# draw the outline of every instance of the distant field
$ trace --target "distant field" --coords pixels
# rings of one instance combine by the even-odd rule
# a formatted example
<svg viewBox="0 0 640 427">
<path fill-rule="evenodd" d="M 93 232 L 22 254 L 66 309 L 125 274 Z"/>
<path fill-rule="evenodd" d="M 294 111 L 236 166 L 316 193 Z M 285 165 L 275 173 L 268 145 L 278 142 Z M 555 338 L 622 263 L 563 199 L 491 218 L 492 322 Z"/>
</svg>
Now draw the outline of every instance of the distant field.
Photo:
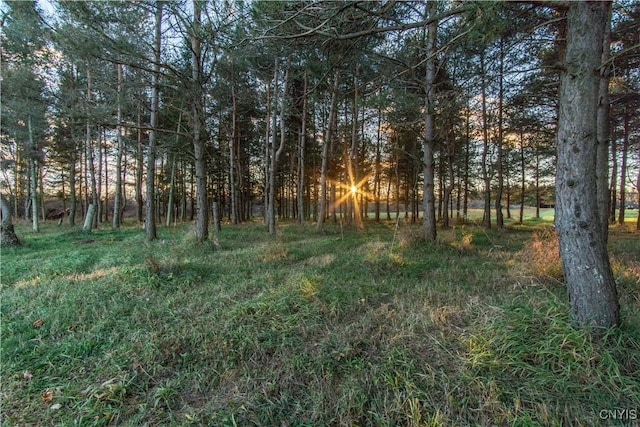
<svg viewBox="0 0 640 427">
<path fill-rule="evenodd" d="M 536 209 L 532 207 L 525 207 L 523 215 L 525 221 L 538 221 L 553 222 L 555 211 L 553 208 L 540 208 L 540 218 L 536 220 Z M 638 209 L 625 209 L 625 223 L 635 224 L 638 217 Z M 477 221 L 483 218 L 483 209 L 468 209 L 468 220 Z M 507 213 L 506 208 L 503 212 L 506 224 L 516 222 L 519 217 L 519 206 L 511 209 L 512 218 L 507 218 Z M 381 212 L 381 218 L 387 218 L 386 210 Z M 492 210 L 492 221 L 495 225 L 495 210 Z M 368 214 L 368 218 L 374 218 L 374 213 L 370 212 Z M 395 211 L 391 212 L 391 216 L 394 220 L 396 216 Z M 401 218 L 404 217 L 404 212 L 401 212 Z M 454 210 L 454 217 L 456 216 L 456 212 Z"/>
<path fill-rule="evenodd" d="M 114 231 L 101 227 L 90 234 L 47 223 L 38 235 L 22 224 L 16 229 L 25 246 L 2 250 L 1 277 L 1 426 L 75 425 L 82 426 L 130 425 L 307 426 L 629 425 L 628 421 L 612 419 L 615 408 L 638 408 L 640 392 L 640 235 L 631 227 L 612 227 L 610 247 L 622 308 L 623 326 L 598 343 L 569 326 L 565 291 L 552 233 L 547 230 L 552 210 L 543 210 L 543 221 L 527 220 L 524 225 L 502 231 L 481 229 L 472 223 L 440 231 L 438 244 L 422 243 L 420 225 L 368 222 L 362 231 L 329 222 L 324 232 L 317 233 L 312 225 L 280 224 L 277 236 L 269 236 L 261 223 L 222 227 L 218 248 L 194 242 L 191 225 L 159 229 L 160 239 L 148 244 L 138 226 Z"/>
</svg>

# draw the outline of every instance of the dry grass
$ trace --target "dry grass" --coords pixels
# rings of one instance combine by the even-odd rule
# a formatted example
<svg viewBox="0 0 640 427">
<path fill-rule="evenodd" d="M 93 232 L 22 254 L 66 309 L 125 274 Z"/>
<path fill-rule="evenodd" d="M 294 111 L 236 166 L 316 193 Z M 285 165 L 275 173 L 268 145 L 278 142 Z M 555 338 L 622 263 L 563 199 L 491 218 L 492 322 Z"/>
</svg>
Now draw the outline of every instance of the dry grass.
<svg viewBox="0 0 640 427">
<path fill-rule="evenodd" d="M 559 252 L 559 246 L 557 236 L 555 230 L 551 227 L 544 227 L 533 232 L 531 239 L 525 242 L 523 248 L 517 256 L 517 260 L 523 272 L 527 275 L 542 279 L 551 279 L 555 281 L 562 281 L 564 277 Z"/>
</svg>

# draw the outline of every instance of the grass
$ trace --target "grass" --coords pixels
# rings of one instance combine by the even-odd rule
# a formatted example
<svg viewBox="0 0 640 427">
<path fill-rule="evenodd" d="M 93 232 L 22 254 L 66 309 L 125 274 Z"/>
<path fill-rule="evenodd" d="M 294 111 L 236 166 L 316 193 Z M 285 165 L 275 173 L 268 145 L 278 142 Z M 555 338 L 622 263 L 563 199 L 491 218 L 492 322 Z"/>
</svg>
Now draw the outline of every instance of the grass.
<svg viewBox="0 0 640 427">
<path fill-rule="evenodd" d="M 640 299 L 640 250 L 637 231 L 614 227 L 610 241 L 614 270 L 618 281 L 624 324 L 598 343 L 569 326 L 564 286 L 557 280 L 549 280 L 523 267 L 522 256 L 534 243 L 540 220 L 503 231 L 487 231 L 471 225 L 440 231 L 440 242 L 431 246 L 420 241 L 420 226 L 393 223 L 369 224 L 362 232 L 330 223 L 324 233 L 316 233 L 312 225 L 280 225 L 277 237 L 268 236 L 263 225 L 252 224 L 222 228 L 219 250 L 196 244 L 188 228 L 160 229 L 159 241 L 146 244 L 142 231 L 133 227 L 115 231 L 99 228 L 89 235 L 47 224 L 37 235 L 20 226 L 16 229 L 26 246 L 2 251 L 1 351 L 2 373 L 1 405 L 2 425 L 222 425 L 361 426 L 574 425 L 631 425 L 630 418 L 614 420 L 615 409 L 637 410 L 640 406 Z"/>
</svg>

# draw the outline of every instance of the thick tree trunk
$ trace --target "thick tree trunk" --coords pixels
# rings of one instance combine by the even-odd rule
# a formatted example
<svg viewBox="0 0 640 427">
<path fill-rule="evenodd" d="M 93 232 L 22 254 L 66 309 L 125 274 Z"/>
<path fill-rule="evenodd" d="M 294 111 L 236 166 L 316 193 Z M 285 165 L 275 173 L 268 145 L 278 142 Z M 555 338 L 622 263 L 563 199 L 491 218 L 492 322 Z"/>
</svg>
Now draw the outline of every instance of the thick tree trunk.
<svg viewBox="0 0 640 427">
<path fill-rule="evenodd" d="M 424 211 L 423 224 L 424 237 L 426 241 L 434 242 L 437 236 L 436 227 L 434 183 L 434 150 L 435 140 L 434 117 L 435 87 L 434 89 L 435 75 L 436 33 L 438 24 L 434 21 L 427 26 L 427 42 L 426 51 L 427 59 L 426 64 L 425 87 L 425 111 L 424 119 L 425 125 L 423 147 L 423 166 L 424 170 L 423 193 L 423 207 Z M 429 15 L 433 6 L 433 2 L 429 2 L 425 5 L 427 9 L 426 14 Z"/>
<path fill-rule="evenodd" d="M 602 5 L 604 9 L 606 24 L 604 30 L 601 59 L 600 75 L 598 93 L 597 126 L 597 142 L 596 179 L 598 207 L 601 231 L 605 244 L 608 240 L 608 229 L 609 199 L 608 180 L 609 164 L 610 122 L 610 108 L 609 85 L 611 68 L 610 61 L 611 27 L 611 2 L 603 0 Z"/>
<path fill-rule="evenodd" d="M 602 231 L 598 202 L 596 168 L 597 150 L 597 120 L 599 72 L 605 24 L 607 20 L 604 2 L 575 2 L 568 4 L 567 17 L 567 37 L 565 66 L 561 74 L 557 144 L 556 205 L 556 225 L 564 274 L 566 280 L 572 321 L 579 327 L 587 327 L 594 336 L 600 335 L 605 328 L 619 324 L 619 306 L 617 292 Z"/>
</svg>

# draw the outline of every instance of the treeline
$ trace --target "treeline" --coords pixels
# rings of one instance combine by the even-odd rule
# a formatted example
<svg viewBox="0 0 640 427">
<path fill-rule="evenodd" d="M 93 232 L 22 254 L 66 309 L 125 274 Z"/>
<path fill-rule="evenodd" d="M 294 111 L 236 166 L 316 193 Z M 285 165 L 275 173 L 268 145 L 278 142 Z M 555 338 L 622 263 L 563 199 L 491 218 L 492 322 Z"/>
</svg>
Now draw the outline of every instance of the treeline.
<svg viewBox="0 0 640 427">
<path fill-rule="evenodd" d="M 502 227 L 506 216 L 522 221 L 524 205 L 553 207 L 559 84 L 566 38 L 565 9 L 524 2 L 233 2 L 219 0 L 160 2 L 6 2 L 2 20 L 2 185 L 14 215 L 32 221 L 36 231 L 39 219 L 59 217 L 71 225 L 82 222 L 89 229 L 105 222 L 118 228 L 126 212 L 145 225 L 148 239 L 155 239 L 155 225 L 195 220 L 198 240 L 207 240 L 212 213 L 234 224 L 263 216 L 270 232 L 275 232 L 276 218 L 317 222 L 336 217 L 359 225 L 364 218 L 384 219 L 402 215 L 415 221 L 426 212 L 446 227 L 453 218 L 466 218 L 472 202 L 484 209 L 483 225 Z M 636 2 L 614 2 L 608 36 L 610 51 L 605 64 L 609 85 L 609 142 L 607 146 L 608 218 L 623 221 L 626 204 L 637 191 L 639 73 L 638 36 L 640 8 Z M 57 198 L 60 208 L 46 213 L 44 200 Z"/>
</svg>

